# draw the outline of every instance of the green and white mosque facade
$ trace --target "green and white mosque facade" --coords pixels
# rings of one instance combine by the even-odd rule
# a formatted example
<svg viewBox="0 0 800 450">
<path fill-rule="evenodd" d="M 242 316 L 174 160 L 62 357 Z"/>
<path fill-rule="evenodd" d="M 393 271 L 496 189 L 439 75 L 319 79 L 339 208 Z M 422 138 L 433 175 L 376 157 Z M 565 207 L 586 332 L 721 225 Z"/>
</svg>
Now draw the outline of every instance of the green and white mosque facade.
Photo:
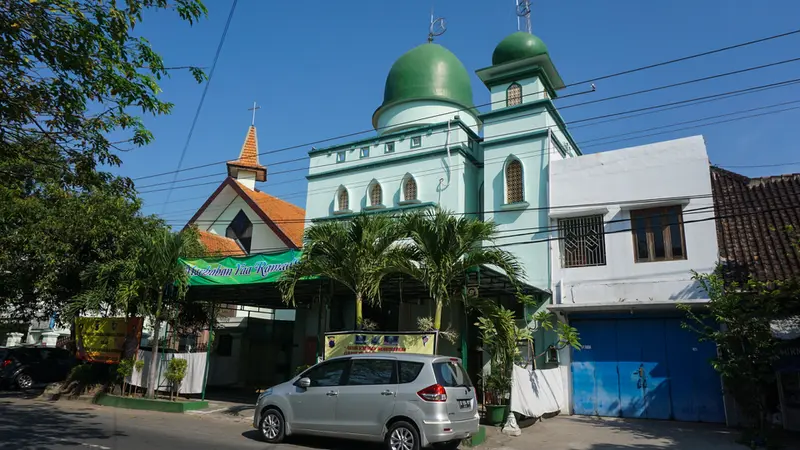
<svg viewBox="0 0 800 450">
<path fill-rule="evenodd" d="M 543 42 L 532 34 L 517 31 L 500 42 L 493 53 L 491 66 L 478 70 L 477 74 L 490 92 L 491 104 L 488 112 L 480 113 L 473 100 L 473 89 L 468 71 L 455 55 L 443 46 L 433 43 L 422 44 L 405 53 L 394 63 L 386 79 L 383 102 L 371 117 L 378 136 L 310 151 L 306 216 L 311 222 L 341 218 L 367 211 L 395 212 L 438 205 L 445 209 L 496 222 L 502 232 L 497 244 L 523 243 L 549 236 L 536 230 L 546 230 L 550 223 L 545 208 L 548 202 L 548 165 L 552 159 L 563 159 L 580 154 L 552 101 L 564 84 Z M 507 246 L 525 266 L 528 284 L 543 291 L 549 290 L 549 242 Z M 531 231 L 521 236 L 520 229 Z"/>
</svg>

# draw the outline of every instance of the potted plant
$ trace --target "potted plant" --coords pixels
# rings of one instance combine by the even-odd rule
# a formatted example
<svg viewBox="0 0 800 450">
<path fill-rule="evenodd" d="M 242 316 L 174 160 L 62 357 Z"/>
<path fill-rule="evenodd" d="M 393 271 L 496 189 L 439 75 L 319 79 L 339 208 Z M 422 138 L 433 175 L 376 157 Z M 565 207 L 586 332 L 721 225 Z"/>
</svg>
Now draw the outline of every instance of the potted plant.
<svg viewBox="0 0 800 450">
<path fill-rule="evenodd" d="M 489 394 L 485 405 L 486 411 L 486 420 L 493 425 L 503 425 L 509 414 L 509 400 L 511 388 L 513 365 L 520 356 L 519 342 L 529 342 L 532 338 L 529 329 L 517 327 L 514 312 L 492 302 L 485 302 L 480 308 L 482 315 L 476 324 L 483 343 L 483 347 L 491 356 L 491 371 L 483 377 L 485 393 Z"/>
<path fill-rule="evenodd" d="M 493 372 L 485 376 L 483 380 L 484 386 L 484 390 L 487 394 L 485 408 L 485 420 L 490 424 L 494 426 L 499 426 L 503 424 L 508 417 L 509 407 L 507 399 L 510 385 L 510 378 L 493 367 Z"/>
</svg>

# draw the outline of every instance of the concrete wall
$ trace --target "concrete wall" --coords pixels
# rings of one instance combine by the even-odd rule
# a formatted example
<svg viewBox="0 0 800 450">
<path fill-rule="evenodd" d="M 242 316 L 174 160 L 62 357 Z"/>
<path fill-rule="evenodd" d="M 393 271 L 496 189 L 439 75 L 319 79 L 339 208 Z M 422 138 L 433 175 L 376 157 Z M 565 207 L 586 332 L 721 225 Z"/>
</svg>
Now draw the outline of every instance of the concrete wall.
<svg viewBox="0 0 800 450">
<path fill-rule="evenodd" d="M 562 268 L 560 245 L 552 245 L 553 287 L 555 304 L 604 304 L 701 301 L 707 297 L 691 278 L 691 271 L 706 272 L 712 271 L 717 260 L 717 243 L 711 190 L 708 159 L 703 138 L 693 137 L 552 162 L 550 172 L 551 225 L 557 226 L 557 218 L 602 214 L 605 225 L 606 266 Z M 684 225 L 687 260 L 635 263 L 630 218 L 630 210 L 668 205 L 682 205 L 684 221 L 708 220 Z M 588 205 L 574 208 L 566 208 L 573 205 Z M 651 199 L 667 199 L 655 203 Z"/>
</svg>

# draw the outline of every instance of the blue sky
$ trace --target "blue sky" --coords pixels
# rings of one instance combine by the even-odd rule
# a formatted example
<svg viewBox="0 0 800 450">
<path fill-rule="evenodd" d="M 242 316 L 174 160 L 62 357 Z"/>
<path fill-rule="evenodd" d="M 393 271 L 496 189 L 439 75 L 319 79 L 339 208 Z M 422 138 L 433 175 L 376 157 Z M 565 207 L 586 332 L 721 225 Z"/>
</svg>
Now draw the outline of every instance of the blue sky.
<svg viewBox="0 0 800 450">
<path fill-rule="evenodd" d="M 182 168 L 236 158 L 251 120 L 249 109 L 255 99 L 262 107 L 256 118 L 261 152 L 371 129 L 370 117 L 382 100 L 384 80 L 393 62 L 403 53 L 426 40 L 431 0 L 318 2 L 240 0 Z M 662 2 L 626 0 L 544 2 L 533 0 L 533 31 L 549 46 L 550 54 L 566 84 L 796 29 L 800 2 L 789 0 L 752 1 L 736 0 L 673 0 Z M 573 136 L 586 154 L 703 133 L 712 163 L 724 166 L 751 166 L 799 161 L 800 110 L 608 144 L 598 138 L 800 99 L 800 84 L 659 113 L 572 129 Z M 473 76 L 474 104 L 488 103 L 488 92 L 473 72 L 489 65 L 494 45 L 517 28 L 513 0 L 435 0 L 436 15 L 447 18 L 448 31 L 436 41 L 456 54 Z M 597 82 L 596 93 L 558 100 L 558 107 L 797 57 L 800 34 L 698 59 Z M 175 104 L 173 115 L 144 119 L 157 138 L 151 145 L 122 154 L 123 166 L 115 171 L 134 178 L 175 170 L 203 89 L 186 73 L 176 73 L 162 83 L 162 98 Z M 192 65 L 210 67 L 232 0 L 206 0 L 210 17 L 192 27 L 166 12 L 152 13 L 136 31 L 147 37 L 169 66 Z M 590 117 L 755 86 L 800 77 L 800 61 L 769 68 L 619 100 L 563 109 L 562 115 L 567 123 Z M 143 194 L 146 213 L 162 213 L 172 225 L 182 225 L 217 186 L 210 184 L 180 189 L 181 185 L 220 181 L 226 176 L 224 163 L 179 174 L 178 179 L 209 175 L 205 178 L 178 183 L 167 205 L 165 191 Z M 305 156 L 310 146 L 260 157 L 271 172 L 297 170 L 272 176 L 258 188 L 304 207 L 306 162 L 276 163 Z M 742 174 L 754 176 L 800 171 L 800 165 L 765 168 L 734 168 Z M 144 186 L 171 181 L 171 175 L 136 181 L 141 191 L 164 188 Z M 559 93 L 563 95 L 583 90 L 589 86 L 575 86 Z"/>
</svg>

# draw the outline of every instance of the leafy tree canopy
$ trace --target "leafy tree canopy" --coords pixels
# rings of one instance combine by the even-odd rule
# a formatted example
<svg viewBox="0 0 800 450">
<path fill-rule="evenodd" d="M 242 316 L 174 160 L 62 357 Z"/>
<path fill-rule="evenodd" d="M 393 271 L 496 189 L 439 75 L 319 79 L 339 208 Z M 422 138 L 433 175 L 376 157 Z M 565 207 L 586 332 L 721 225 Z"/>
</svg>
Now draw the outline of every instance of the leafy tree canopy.
<svg viewBox="0 0 800 450">
<path fill-rule="evenodd" d="M 0 16 L 0 158 L 20 158 L 19 151 L 32 143 L 45 141 L 57 148 L 63 158 L 52 161 L 35 154 L 24 153 L 24 157 L 40 164 L 63 164 L 83 182 L 97 181 L 93 174 L 98 164 L 118 165 L 121 161 L 115 150 L 125 149 L 126 145 L 140 146 L 152 141 L 152 135 L 131 111 L 138 110 L 145 114 L 161 115 L 171 112 L 172 104 L 160 100 L 158 81 L 170 72 L 145 37 L 136 37 L 133 32 L 148 10 L 173 10 L 184 20 L 193 23 L 208 13 L 201 0 L 132 0 L 108 1 L 86 0 L 4 0 Z M 111 141 L 108 134 L 115 131 L 128 132 L 121 140 Z M 201 70 L 187 67 L 199 81 L 204 76 Z"/>
</svg>

